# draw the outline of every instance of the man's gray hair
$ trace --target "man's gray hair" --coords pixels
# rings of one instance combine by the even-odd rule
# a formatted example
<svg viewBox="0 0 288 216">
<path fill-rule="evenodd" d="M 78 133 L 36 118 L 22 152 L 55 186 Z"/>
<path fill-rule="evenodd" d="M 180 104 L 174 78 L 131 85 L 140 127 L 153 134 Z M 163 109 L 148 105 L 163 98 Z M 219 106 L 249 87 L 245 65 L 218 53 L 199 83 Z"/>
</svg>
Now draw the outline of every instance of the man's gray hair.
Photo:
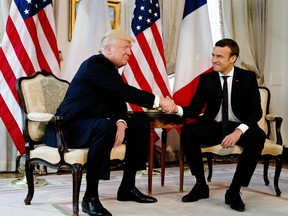
<svg viewBox="0 0 288 216">
<path fill-rule="evenodd" d="M 124 32 L 120 30 L 111 30 L 107 32 L 102 39 L 101 42 L 99 53 L 103 53 L 106 47 L 112 45 L 120 39 L 123 40 L 130 41 L 131 43 L 135 42 L 134 38 L 125 32 Z"/>
</svg>

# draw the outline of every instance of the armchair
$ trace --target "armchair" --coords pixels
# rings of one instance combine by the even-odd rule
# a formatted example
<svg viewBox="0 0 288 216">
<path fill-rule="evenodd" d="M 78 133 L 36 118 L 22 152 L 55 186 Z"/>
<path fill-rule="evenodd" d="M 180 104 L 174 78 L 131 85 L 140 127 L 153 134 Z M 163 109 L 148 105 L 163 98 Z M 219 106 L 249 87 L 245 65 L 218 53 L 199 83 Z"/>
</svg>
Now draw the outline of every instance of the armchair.
<svg viewBox="0 0 288 216">
<path fill-rule="evenodd" d="M 261 105 L 263 113 L 262 117 L 258 123 L 258 124 L 263 130 L 266 134 L 266 138 L 262 152 L 261 157 L 264 163 L 263 177 L 264 179 L 265 185 L 269 185 L 268 172 L 269 164 L 270 160 L 276 161 L 275 162 L 274 187 L 277 196 L 281 196 L 281 191 L 278 184 L 281 171 L 282 167 L 282 154 L 283 150 L 282 141 L 281 130 L 281 126 L 283 119 L 280 117 L 269 113 L 270 93 L 269 89 L 265 87 L 259 87 L 260 94 L 261 98 Z M 207 181 L 210 182 L 212 177 L 213 167 L 213 159 L 217 158 L 236 159 L 242 152 L 242 147 L 237 145 L 233 148 L 223 149 L 219 143 L 218 145 L 211 146 L 202 146 L 201 148 L 203 157 L 207 157 L 208 169 L 208 174 Z M 182 145 L 180 147 L 180 190 L 182 191 L 184 175 L 184 153 Z M 275 133 L 272 133 L 272 128 L 275 128 Z"/>
<path fill-rule="evenodd" d="M 62 116 L 55 116 L 56 110 L 64 98 L 69 85 L 69 82 L 59 79 L 51 73 L 44 71 L 40 71 L 29 77 L 22 77 L 17 80 L 17 91 L 19 96 L 23 119 L 23 134 L 26 142 L 25 171 L 28 188 L 28 192 L 24 201 L 26 205 L 30 205 L 34 194 L 34 188 L 33 171 L 36 164 L 40 163 L 50 168 L 55 169 L 66 168 L 70 169 L 72 173 L 73 191 L 73 215 L 79 215 L 79 195 L 81 184 L 82 174 L 85 169 L 85 165 L 87 160 L 88 148 L 80 149 L 68 149 L 67 145 L 64 140 L 61 128 Z M 58 148 L 48 146 L 43 143 L 43 138 L 48 121 L 54 122 L 55 124 Z M 124 158 L 125 146 L 121 145 L 120 147 L 112 149 L 111 154 L 111 159 L 119 158 L 121 161 Z"/>
</svg>

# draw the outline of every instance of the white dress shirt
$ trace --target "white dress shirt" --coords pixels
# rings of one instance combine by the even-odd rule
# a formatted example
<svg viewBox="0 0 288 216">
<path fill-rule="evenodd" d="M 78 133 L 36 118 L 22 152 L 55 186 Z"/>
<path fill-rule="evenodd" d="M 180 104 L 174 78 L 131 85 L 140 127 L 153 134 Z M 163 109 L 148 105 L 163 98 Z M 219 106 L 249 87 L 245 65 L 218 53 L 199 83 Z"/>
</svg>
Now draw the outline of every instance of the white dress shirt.
<svg viewBox="0 0 288 216">
<path fill-rule="evenodd" d="M 231 121 L 236 122 L 240 122 L 240 121 L 234 114 L 232 110 L 231 104 L 231 100 L 232 84 L 234 73 L 234 66 L 233 68 L 229 73 L 225 75 L 226 77 L 227 76 L 228 97 L 228 120 Z M 222 103 L 219 110 L 219 111 L 215 118 L 215 121 L 219 122 L 222 121 Z M 236 128 L 240 129 L 244 134 L 248 129 L 249 127 L 245 124 L 242 123 Z M 220 78 L 222 89 L 223 87 L 224 80 L 220 77 L 224 75 L 222 73 L 218 72 Z"/>
</svg>

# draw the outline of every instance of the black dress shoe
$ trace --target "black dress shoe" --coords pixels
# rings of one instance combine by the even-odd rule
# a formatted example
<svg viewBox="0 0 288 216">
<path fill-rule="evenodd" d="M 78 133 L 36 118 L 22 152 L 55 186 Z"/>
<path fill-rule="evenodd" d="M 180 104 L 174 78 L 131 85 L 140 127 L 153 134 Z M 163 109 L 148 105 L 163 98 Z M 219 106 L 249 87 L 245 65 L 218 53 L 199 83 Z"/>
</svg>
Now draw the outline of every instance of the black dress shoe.
<svg viewBox="0 0 288 216">
<path fill-rule="evenodd" d="M 209 198 L 209 188 L 207 184 L 204 185 L 197 182 L 190 192 L 186 195 L 182 197 L 182 202 L 194 202 L 199 200 L 200 199 L 204 199 Z"/>
<path fill-rule="evenodd" d="M 133 201 L 141 203 L 153 203 L 157 202 L 157 199 L 151 196 L 149 196 L 145 195 L 141 192 L 135 187 L 132 188 L 132 189 L 128 191 L 120 189 L 118 191 L 117 196 L 117 200 L 120 201 Z"/>
<path fill-rule="evenodd" d="M 226 192 L 225 197 L 225 202 L 228 206 L 229 204 L 231 208 L 238 211 L 244 211 L 245 209 L 245 205 L 241 198 L 240 193 L 230 189 L 229 188 Z"/>
<path fill-rule="evenodd" d="M 88 201 L 82 200 L 82 211 L 90 216 L 112 216 L 112 215 L 108 210 L 103 207 L 99 199 L 97 198 L 94 198 L 90 199 Z"/>
</svg>

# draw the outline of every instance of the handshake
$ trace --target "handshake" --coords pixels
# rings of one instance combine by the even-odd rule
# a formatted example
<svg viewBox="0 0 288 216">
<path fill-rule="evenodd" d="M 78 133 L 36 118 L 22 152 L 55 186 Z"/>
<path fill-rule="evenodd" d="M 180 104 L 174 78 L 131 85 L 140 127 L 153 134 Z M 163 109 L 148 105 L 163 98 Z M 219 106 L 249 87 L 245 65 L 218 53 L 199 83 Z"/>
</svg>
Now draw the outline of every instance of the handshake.
<svg viewBox="0 0 288 216">
<path fill-rule="evenodd" d="M 161 108 L 163 112 L 171 114 L 173 113 L 177 113 L 178 112 L 178 108 L 174 101 L 174 100 L 167 96 L 164 98 L 165 97 L 160 97 L 160 104 L 159 102 L 160 108 Z"/>
</svg>

